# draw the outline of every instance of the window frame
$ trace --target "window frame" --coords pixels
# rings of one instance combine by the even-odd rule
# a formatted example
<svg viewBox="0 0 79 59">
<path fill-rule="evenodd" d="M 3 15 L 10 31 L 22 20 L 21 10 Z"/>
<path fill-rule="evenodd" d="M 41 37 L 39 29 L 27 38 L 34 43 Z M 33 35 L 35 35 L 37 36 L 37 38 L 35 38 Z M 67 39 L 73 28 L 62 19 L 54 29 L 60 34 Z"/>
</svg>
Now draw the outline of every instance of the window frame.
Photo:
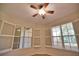
<svg viewBox="0 0 79 59">
<path fill-rule="evenodd" d="M 59 36 L 57 35 L 57 31 L 55 31 L 57 36 L 53 36 L 53 30 L 52 32 L 53 27 L 51 30 L 52 31 L 51 35 L 52 33 L 51 38 L 52 40 L 53 42 L 52 46 L 53 44 L 53 47 L 57 48 L 58 48 L 59 45 L 58 44 L 60 43 L 57 38 L 57 47 L 56 46 L 55 44 L 54 46 L 54 40 L 52 39 L 54 37 L 58 38 L 59 37 L 61 38 L 61 41 L 62 43 L 62 38 L 61 31 L 61 27 L 59 26 L 55 26 L 54 28 L 58 27 L 59 27 L 60 31 L 60 35 Z M 63 47 L 63 45 L 61 42 L 61 48 Z"/>
<path fill-rule="evenodd" d="M 75 48 L 72 48 L 75 46 L 70 45 L 73 43 L 69 41 L 73 39 L 68 40 L 71 36 L 75 37 L 75 42 L 76 40 L 77 47 L 76 47 L 78 51 L 78 45 L 75 32 L 73 24 L 74 23 L 70 22 L 69 23 L 65 23 L 65 24 L 58 25 L 60 28 L 60 33 L 61 31 L 60 35 L 61 34 L 60 38 L 61 36 L 62 44 L 62 49 L 70 50 L 77 51 L 73 49 Z M 53 35 L 53 30 L 52 32 L 53 28 L 58 27 L 56 26 L 51 28 L 51 37 L 52 43 L 52 47 L 56 48 L 54 44 L 54 40 L 53 37 L 57 37 L 58 36 L 53 36 L 52 33 Z M 67 39 L 69 42 L 70 49 L 66 49 L 65 47 L 64 38 L 66 36 L 69 38 Z M 68 26 L 68 24 L 71 23 L 73 25 L 71 25 L 73 28 L 72 29 L 74 32 L 73 36 L 72 34 L 70 35 L 68 31 L 69 31 Z M 68 34 L 67 35 L 63 35 L 62 26 L 62 25 L 66 25 Z M 59 48 L 60 50 L 61 46 L 60 48 L 58 47 L 56 47 Z"/>
</svg>

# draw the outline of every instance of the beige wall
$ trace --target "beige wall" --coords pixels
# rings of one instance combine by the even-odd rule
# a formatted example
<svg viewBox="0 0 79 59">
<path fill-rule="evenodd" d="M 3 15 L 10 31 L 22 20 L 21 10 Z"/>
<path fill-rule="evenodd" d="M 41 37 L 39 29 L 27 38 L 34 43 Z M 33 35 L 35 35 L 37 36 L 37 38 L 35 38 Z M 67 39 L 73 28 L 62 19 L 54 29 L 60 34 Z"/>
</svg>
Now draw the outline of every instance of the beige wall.
<svg viewBox="0 0 79 59">
<path fill-rule="evenodd" d="M 0 36 L 0 50 L 10 49 L 12 44 L 13 37 L 10 37 Z"/>
</svg>

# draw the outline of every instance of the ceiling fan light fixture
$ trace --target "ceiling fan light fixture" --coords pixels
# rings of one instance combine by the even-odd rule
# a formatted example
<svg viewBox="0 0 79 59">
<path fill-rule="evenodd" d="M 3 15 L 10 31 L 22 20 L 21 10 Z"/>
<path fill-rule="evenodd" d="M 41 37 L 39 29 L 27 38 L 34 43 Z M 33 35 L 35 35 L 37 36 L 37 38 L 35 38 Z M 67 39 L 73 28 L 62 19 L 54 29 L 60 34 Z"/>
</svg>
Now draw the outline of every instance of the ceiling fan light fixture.
<svg viewBox="0 0 79 59">
<path fill-rule="evenodd" d="M 43 8 L 38 10 L 39 15 L 45 15 L 45 13 L 46 13 L 44 9 Z"/>
<path fill-rule="evenodd" d="M 49 3 L 44 3 L 44 4 L 32 5 L 30 5 L 30 7 L 38 11 L 37 12 L 37 13 L 33 15 L 32 16 L 32 17 L 36 17 L 38 15 L 42 16 L 43 19 L 45 19 L 45 15 L 49 15 L 54 13 L 54 11 L 48 10 L 45 9 L 48 7 Z"/>
</svg>

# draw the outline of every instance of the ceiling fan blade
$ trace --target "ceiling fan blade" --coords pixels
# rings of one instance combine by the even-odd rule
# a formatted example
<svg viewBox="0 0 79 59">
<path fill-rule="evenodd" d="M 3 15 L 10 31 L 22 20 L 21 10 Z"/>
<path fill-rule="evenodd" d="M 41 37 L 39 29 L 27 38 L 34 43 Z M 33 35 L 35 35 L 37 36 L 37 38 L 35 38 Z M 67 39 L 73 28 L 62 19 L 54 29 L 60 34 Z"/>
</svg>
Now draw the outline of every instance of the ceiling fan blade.
<svg viewBox="0 0 79 59">
<path fill-rule="evenodd" d="M 46 16 L 42 15 L 42 18 L 45 19 L 45 17 Z"/>
<path fill-rule="evenodd" d="M 43 6 L 43 4 L 39 4 L 38 7 L 38 9 L 41 9 Z"/>
<path fill-rule="evenodd" d="M 30 5 L 31 8 L 36 9 L 37 9 L 37 7 L 33 5 Z"/>
<path fill-rule="evenodd" d="M 55 12 L 53 11 L 47 11 L 48 14 L 53 14 Z"/>
<path fill-rule="evenodd" d="M 44 3 L 43 7 L 44 5 L 45 9 L 47 7 L 49 3 Z"/>
<path fill-rule="evenodd" d="M 34 17 L 38 15 L 38 13 L 33 15 L 31 16 Z"/>
</svg>

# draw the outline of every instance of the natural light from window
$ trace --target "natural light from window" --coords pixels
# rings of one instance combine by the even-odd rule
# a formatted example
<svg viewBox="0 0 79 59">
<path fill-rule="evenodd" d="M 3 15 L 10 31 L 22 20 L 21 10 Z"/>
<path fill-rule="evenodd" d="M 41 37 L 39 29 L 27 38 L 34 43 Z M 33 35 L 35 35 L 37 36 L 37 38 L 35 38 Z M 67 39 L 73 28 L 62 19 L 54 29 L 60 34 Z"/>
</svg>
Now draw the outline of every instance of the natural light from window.
<svg viewBox="0 0 79 59">
<path fill-rule="evenodd" d="M 57 48 L 64 48 L 69 50 L 73 50 L 77 51 L 78 49 L 77 43 L 76 40 L 76 36 L 74 31 L 73 24 L 72 23 L 68 23 L 66 24 L 65 24 L 53 27 L 52 30 L 52 47 Z"/>
</svg>

